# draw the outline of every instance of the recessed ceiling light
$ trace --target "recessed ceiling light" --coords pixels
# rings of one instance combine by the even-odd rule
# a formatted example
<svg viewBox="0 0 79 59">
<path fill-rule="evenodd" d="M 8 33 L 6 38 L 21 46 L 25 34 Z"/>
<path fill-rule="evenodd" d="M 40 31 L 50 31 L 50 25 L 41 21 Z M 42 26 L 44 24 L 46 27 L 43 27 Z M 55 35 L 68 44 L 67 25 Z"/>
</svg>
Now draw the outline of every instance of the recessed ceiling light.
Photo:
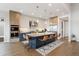
<svg viewBox="0 0 79 59">
<path fill-rule="evenodd" d="M 48 6 L 52 6 L 51 2 L 50 4 L 49 2 Z"/>
<path fill-rule="evenodd" d="M 23 10 L 20 10 L 21 13 L 23 13 Z"/>
<path fill-rule="evenodd" d="M 36 21 L 39 22 L 39 20 Z"/>
<path fill-rule="evenodd" d="M 31 14 L 34 15 L 34 13 Z"/>
</svg>

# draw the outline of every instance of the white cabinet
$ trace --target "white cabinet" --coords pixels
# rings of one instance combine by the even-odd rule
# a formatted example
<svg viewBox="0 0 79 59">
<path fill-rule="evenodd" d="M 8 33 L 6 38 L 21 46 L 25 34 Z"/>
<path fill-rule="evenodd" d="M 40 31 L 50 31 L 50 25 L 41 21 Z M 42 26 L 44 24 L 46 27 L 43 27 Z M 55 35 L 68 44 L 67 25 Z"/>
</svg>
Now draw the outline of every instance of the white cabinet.
<svg viewBox="0 0 79 59">
<path fill-rule="evenodd" d="M 0 21 L 0 37 L 3 37 L 4 35 L 4 22 L 2 21 Z"/>
</svg>

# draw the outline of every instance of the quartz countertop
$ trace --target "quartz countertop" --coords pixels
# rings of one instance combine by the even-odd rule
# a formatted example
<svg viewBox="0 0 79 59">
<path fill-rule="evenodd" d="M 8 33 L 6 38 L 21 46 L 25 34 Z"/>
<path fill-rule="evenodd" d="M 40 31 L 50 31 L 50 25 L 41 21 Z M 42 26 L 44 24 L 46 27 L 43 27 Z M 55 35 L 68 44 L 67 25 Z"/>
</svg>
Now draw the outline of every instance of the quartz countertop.
<svg viewBox="0 0 79 59">
<path fill-rule="evenodd" d="M 42 33 L 36 33 L 26 34 L 32 37 L 40 36 L 47 35 L 55 34 L 57 32 L 46 32 Z"/>
</svg>

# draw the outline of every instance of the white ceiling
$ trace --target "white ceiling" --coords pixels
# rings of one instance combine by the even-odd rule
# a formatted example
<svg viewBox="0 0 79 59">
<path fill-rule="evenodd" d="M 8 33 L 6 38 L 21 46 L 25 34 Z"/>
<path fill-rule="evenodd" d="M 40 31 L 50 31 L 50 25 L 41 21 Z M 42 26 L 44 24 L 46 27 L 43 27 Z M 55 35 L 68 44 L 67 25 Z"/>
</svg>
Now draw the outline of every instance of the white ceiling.
<svg viewBox="0 0 79 59">
<path fill-rule="evenodd" d="M 61 16 L 65 15 L 69 13 L 69 4 L 59 3 L 52 3 L 52 6 L 51 3 L 49 7 L 49 3 L 0 3 L 0 10 L 5 10 L 3 11 L 11 10 L 20 11 L 22 14 L 27 15 L 38 17 L 45 18 L 43 19 L 48 19 L 50 17 L 57 16 Z"/>
</svg>

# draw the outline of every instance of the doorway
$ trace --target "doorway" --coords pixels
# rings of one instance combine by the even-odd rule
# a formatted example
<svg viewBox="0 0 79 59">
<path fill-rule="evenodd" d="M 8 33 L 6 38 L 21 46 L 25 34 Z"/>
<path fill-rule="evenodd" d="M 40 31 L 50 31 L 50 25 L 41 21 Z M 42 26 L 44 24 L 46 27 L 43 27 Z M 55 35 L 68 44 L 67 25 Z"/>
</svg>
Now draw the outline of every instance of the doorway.
<svg viewBox="0 0 79 59">
<path fill-rule="evenodd" d="M 0 42 L 4 42 L 4 22 L 1 18 L 0 23 Z"/>
<path fill-rule="evenodd" d="M 67 38 L 68 40 L 69 32 L 69 22 L 68 24 L 69 20 L 68 22 L 68 17 L 64 17 L 59 19 L 62 20 L 61 25 L 61 34 L 63 38 Z"/>
<path fill-rule="evenodd" d="M 68 27 L 69 29 L 68 24 L 68 20 L 64 20 L 63 28 L 64 26 L 63 31 L 63 35 L 65 38 L 68 37 Z"/>
</svg>

